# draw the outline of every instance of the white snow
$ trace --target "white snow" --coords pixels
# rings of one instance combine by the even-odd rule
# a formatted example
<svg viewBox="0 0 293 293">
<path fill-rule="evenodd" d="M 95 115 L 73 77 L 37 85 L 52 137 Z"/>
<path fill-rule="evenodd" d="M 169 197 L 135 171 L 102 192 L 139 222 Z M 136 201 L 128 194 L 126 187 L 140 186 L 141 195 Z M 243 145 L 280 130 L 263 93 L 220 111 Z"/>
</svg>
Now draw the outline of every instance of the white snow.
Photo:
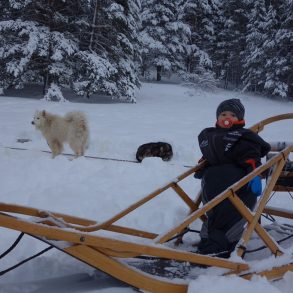
<svg viewBox="0 0 293 293">
<path fill-rule="evenodd" d="M 34 99 L 0 96 L 0 187 L 0 202 L 31 206 L 40 209 L 69 214 L 94 220 L 100 222 L 106 220 L 148 194 L 172 180 L 187 170 L 187 166 L 193 166 L 201 156 L 197 142 L 197 136 L 202 129 L 214 125 L 216 107 L 223 99 L 239 97 L 246 107 L 246 119 L 248 127 L 261 120 L 274 115 L 293 112 L 293 103 L 276 101 L 256 96 L 221 90 L 210 92 L 186 88 L 179 85 L 143 83 L 135 104 L 121 103 L 91 103 L 90 99 L 82 103 L 67 103 L 49 102 Z M 135 154 L 139 145 L 149 142 L 164 141 L 171 143 L 175 154 L 170 162 L 164 162 L 159 158 L 147 158 L 140 164 L 106 160 L 82 158 L 71 160 L 61 155 L 52 160 L 50 155 L 40 151 L 49 149 L 44 138 L 31 124 L 34 111 L 43 109 L 61 115 L 73 110 L 84 111 L 88 117 L 90 129 L 90 145 L 85 155 L 128 160 L 135 160 Z M 54 249 L 43 255 L 0 277 L 0 293 L 27 292 L 45 292 L 46 280 L 50 279 L 56 283 L 59 277 L 82 276 L 95 276 L 94 269 Z M 165 232 L 182 220 L 188 213 L 188 209 L 173 191 L 168 191 L 115 224 L 122 225 L 157 233 Z M 271 283 L 260 277 L 247 281 L 237 277 L 201 276 L 190 284 L 188 293 L 202 292 L 215 292 L 222 293 L 237 292 L 262 292 L 271 293 L 280 292 L 287 293 L 292 292 L 293 280 L 293 273 L 287 273 L 283 280 Z M 46 245 L 26 235 L 14 251 L 0 261 L 0 271 L 41 250 Z M 284 120 L 269 126 L 260 134 L 268 141 L 292 141 L 293 120 Z M 95 289 L 94 285 L 83 286 L 79 283 L 78 288 L 69 292 L 135 292 L 131 287 L 119 287 Z M 1 241 L 0 255 L 11 245 L 18 236 L 16 232 L 0 228 Z M 287 193 L 279 193 L 271 200 L 270 205 L 285 209 L 292 207 L 292 200 Z M 199 188 L 200 182 L 191 176 L 180 185 L 193 199 Z M 186 241 L 194 242 L 199 236 L 191 234 L 187 236 Z M 271 266 L 275 263 L 274 258 L 266 260 L 265 267 Z M 5 147 L 27 148 L 27 151 L 13 150 Z M 19 143 L 16 139 L 30 139 L 25 143 Z M 65 152 L 72 153 L 71 149 L 66 146 Z M 199 228 L 199 223 L 193 228 Z M 291 254 L 293 248 L 288 248 Z"/>
</svg>

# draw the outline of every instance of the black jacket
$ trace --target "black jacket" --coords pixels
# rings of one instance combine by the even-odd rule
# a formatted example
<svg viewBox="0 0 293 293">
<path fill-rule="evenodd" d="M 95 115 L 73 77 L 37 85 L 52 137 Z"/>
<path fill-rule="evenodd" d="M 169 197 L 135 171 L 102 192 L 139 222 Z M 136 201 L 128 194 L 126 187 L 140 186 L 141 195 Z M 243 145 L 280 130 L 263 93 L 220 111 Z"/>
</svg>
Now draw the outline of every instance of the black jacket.
<svg viewBox="0 0 293 293">
<path fill-rule="evenodd" d="M 199 144 L 204 158 L 208 163 L 200 175 L 202 179 L 201 183 L 202 187 L 202 197 L 203 203 L 208 202 L 227 188 L 245 176 L 252 171 L 253 167 L 247 160 L 253 160 L 257 168 L 261 163 L 261 159 L 270 149 L 270 145 L 263 140 L 260 136 L 248 129 L 243 128 L 241 125 L 236 125 L 228 129 L 217 127 L 205 128 L 199 135 Z M 226 200 L 208 212 L 210 228 L 220 228 L 226 231 L 232 224 L 237 222 L 241 217 L 228 200 Z M 251 209 L 252 209 L 256 201 L 256 198 L 246 184 L 237 193 L 243 202 Z"/>
<path fill-rule="evenodd" d="M 252 168 L 246 161 L 252 159 L 255 161 L 257 168 L 261 163 L 261 157 L 265 156 L 270 150 L 270 145 L 266 142 L 257 134 L 239 125 L 236 125 L 231 128 L 227 129 L 216 127 L 205 128 L 198 136 L 199 145 L 204 159 L 206 159 L 209 165 L 212 166 L 224 164 L 236 164 L 246 169 L 248 174 Z"/>
</svg>

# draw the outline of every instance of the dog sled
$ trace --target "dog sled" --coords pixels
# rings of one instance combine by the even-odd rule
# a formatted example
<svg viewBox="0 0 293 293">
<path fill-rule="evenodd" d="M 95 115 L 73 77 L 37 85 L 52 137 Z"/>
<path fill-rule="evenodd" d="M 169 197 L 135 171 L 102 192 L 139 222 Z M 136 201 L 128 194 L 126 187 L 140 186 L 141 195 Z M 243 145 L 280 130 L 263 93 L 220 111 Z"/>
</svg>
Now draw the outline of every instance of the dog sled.
<svg viewBox="0 0 293 293">
<path fill-rule="evenodd" d="M 50 211 L 12 204 L 0 203 L 0 227 L 14 230 L 31 236 L 50 245 L 69 255 L 134 287 L 152 292 L 180 293 L 187 292 L 189 283 L 208 267 L 217 268 L 219 274 L 225 276 L 233 274 L 248 279 L 255 275 L 263 276 L 270 280 L 280 279 L 287 271 L 293 271 L 293 257 L 265 228 L 260 221 L 261 215 L 272 218 L 276 217 L 288 220 L 293 219 L 293 210 L 276 208 L 268 205 L 269 198 L 276 192 L 275 196 L 279 196 L 281 192 L 293 192 L 293 165 L 290 159 L 290 155 L 293 151 L 293 143 L 272 143 L 272 153 L 265 163 L 243 178 L 228 188 L 208 203 L 203 205 L 200 198 L 200 190 L 195 200 L 189 196 L 180 185 L 181 181 L 201 170 L 204 166 L 205 162 L 200 163 L 180 175 L 176 179 L 161 187 L 105 221 L 100 223 L 96 221 Z M 202 255 L 182 249 L 180 246 L 171 246 L 169 241 L 175 238 L 196 221 L 205 221 L 205 213 L 226 199 L 230 200 L 246 221 L 246 225 L 241 238 L 232 255 L 228 260 L 216 256 Z M 190 209 L 190 214 L 182 221 L 166 232 L 161 234 L 118 225 L 117 222 L 163 193 L 168 189 L 172 189 Z M 257 236 L 271 255 L 278 259 L 274 268 L 256 267 L 246 260 L 245 255 L 253 234 Z M 257 175 L 262 177 L 265 185 L 262 193 L 253 212 L 246 207 L 237 195 L 237 191 Z M 293 119 L 293 112 L 268 118 L 251 127 L 252 131 L 259 132 L 263 130 L 266 125 L 285 119 Z M 163 263 L 174 269 L 176 273 L 165 274 L 165 268 L 157 268 Z M 287 232 L 288 240 L 293 234 L 293 225 L 282 225 Z M 111 232 L 111 237 L 97 235 L 101 230 Z M 8 249 L 7 254 L 12 250 Z"/>
</svg>

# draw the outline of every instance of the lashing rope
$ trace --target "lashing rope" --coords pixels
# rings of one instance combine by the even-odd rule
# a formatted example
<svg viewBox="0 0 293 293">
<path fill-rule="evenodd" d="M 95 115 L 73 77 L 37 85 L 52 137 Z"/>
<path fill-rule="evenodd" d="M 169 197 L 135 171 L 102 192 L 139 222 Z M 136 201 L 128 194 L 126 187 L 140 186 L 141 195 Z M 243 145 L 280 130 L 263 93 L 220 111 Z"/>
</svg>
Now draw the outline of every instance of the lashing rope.
<svg viewBox="0 0 293 293">
<path fill-rule="evenodd" d="M 12 270 L 29 261 L 43 254 L 53 248 L 53 246 L 48 246 L 48 247 L 37 253 L 31 256 L 8 268 L 4 270 L 0 271 L 0 276 L 2 276 Z M 4 258 L 9 253 L 14 249 L 23 237 L 25 233 L 22 232 L 15 241 L 5 252 L 0 255 L 0 259 Z"/>
<path fill-rule="evenodd" d="M 12 246 L 8 248 L 5 252 L 0 255 L 0 259 L 4 258 L 5 256 L 15 248 L 20 241 L 24 235 L 24 233 L 22 232 L 15 241 L 12 245 Z"/>
<path fill-rule="evenodd" d="M 201 232 L 198 230 L 194 230 L 187 227 L 180 233 L 179 233 L 173 237 L 167 240 L 166 242 L 169 242 L 182 236 L 189 232 L 199 233 L 198 234 Z"/>
</svg>

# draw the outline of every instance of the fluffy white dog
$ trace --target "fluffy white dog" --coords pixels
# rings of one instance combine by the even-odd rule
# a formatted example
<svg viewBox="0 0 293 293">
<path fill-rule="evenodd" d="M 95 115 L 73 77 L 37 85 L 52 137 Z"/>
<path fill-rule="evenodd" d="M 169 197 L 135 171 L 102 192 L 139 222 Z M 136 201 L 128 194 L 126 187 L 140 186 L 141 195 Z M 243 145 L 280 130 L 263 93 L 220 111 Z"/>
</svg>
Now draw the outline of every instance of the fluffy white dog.
<svg viewBox="0 0 293 293">
<path fill-rule="evenodd" d="M 41 131 L 47 142 L 52 152 L 52 156 L 53 158 L 60 154 L 63 150 L 63 145 L 66 141 L 77 156 L 83 156 L 86 148 L 88 147 L 89 133 L 87 119 L 84 113 L 80 112 L 69 112 L 63 117 L 49 113 L 44 110 L 42 111 L 36 111 L 32 123 L 35 127 Z"/>
</svg>

